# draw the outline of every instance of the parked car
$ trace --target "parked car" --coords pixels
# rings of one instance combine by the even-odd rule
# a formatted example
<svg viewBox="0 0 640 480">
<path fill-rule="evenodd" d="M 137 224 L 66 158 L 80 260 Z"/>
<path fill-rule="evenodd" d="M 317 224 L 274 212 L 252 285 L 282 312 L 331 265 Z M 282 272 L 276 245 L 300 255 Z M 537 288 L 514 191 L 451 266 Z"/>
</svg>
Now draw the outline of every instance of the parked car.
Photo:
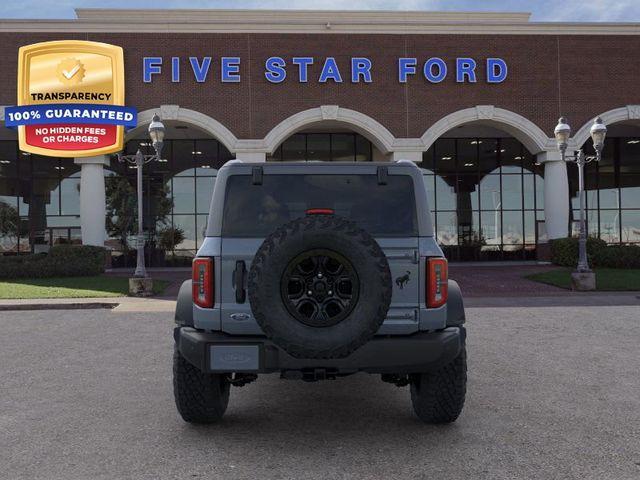
<svg viewBox="0 0 640 480">
<path fill-rule="evenodd" d="M 381 375 L 382 381 L 409 387 L 416 416 L 428 423 L 454 422 L 463 408 L 466 390 L 465 312 L 459 286 L 448 278 L 447 262 L 435 239 L 422 173 L 412 162 L 376 163 L 246 163 L 231 160 L 219 171 L 213 194 L 205 239 L 193 262 L 193 277 L 180 288 L 175 318 L 174 391 L 178 411 L 186 422 L 208 423 L 220 420 L 228 406 L 230 387 L 244 385 L 267 373 L 278 373 L 282 378 L 312 381 L 335 378 L 362 372 Z"/>
</svg>

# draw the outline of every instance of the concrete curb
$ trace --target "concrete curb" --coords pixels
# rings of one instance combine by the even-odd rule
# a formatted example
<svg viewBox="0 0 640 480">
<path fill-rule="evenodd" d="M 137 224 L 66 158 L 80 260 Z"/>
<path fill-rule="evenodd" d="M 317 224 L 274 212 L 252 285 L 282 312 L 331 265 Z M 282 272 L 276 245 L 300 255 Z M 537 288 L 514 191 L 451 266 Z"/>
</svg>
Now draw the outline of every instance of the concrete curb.
<svg viewBox="0 0 640 480">
<path fill-rule="evenodd" d="M 27 304 L 29 303 L 11 304 L 0 304 L 0 311 L 22 311 L 45 310 L 68 310 L 91 309 L 114 309 L 120 304 L 116 302 L 111 303 L 107 302 L 82 302 L 80 303 L 35 303 Z"/>
</svg>

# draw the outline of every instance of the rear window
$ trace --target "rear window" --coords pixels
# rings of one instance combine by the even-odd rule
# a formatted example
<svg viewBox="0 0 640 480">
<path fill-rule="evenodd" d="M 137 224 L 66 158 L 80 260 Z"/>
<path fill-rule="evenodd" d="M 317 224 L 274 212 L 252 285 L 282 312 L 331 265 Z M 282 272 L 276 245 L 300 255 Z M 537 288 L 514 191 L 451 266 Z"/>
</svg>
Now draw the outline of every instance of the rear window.
<svg viewBox="0 0 640 480">
<path fill-rule="evenodd" d="M 279 226 L 292 220 L 306 215 L 306 210 L 314 208 L 326 208 L 334 210 L 335 214 L 349 218 L 374 236 L 417 236 L 416 210 L 412 178 L 407 175 L 388 175 L 386 185 L 379 185 L 376 175 L 270 175 L 264 175 L 262 185 L 253 185 L 251 175 L 231 175 L 227 181 L 222 230 L 223 236 L 247 237 L 263 237 L 271 233 Z"/>
</svg>

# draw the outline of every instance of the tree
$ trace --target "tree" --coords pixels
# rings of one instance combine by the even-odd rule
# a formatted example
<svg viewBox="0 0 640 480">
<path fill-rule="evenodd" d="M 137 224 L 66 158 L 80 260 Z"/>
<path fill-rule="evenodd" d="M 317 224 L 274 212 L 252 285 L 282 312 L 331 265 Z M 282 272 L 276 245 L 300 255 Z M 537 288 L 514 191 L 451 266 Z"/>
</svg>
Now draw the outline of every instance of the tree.
<svg viewBox="0 0 640 480">
<path fill-rule="evenodd" d="M 106 201 L 106 229 L 112 237 L 118 238 L 122 247 L 125 252 L 129 250 L 128 237 L 137 234 L 137 192 L 126 177 L 111 176 L 105 179 Z M 151 192 L 152 200 L 150 204 L 152 209 L 151 216 L 153 220 L 151 228 L 147 227 L 150 232 L 149 238 L 155 238 L 155 227 L 157 223 L 165 224 L 173 206 L 173 202 L 167 185 L 163 183 L 157 184 L 152 183 Z M 149 191 L 144 193 L 148 195 Z"/>
<path fill-rule="evenodd" d="M 17 209 L 4 201 L 0 201 L 0 237 L 7 237 L 10 239 L 15 239 L 16 244 L 20 233 L 20 217 Z"/>
</svg>

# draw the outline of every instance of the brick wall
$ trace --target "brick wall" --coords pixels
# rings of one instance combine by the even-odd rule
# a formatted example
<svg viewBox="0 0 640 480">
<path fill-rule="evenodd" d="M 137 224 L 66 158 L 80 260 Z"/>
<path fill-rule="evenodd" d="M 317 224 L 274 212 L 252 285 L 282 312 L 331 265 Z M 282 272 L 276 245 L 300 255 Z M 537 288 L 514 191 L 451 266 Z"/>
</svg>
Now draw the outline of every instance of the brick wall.
<svg viewBox="0 0 640 480">
<path fill-rule="evenodd" d="M 45 40 L 76 39 L 102 41 L 122 46 L 125 52 L 127 103 L 142 110 L 164 104 L 175 104 L 202 112 L 220 121 L 239 138 L 260 138 L 281 121 L 294 113 L 324 104 L 335 104 L 362 112 L 376 119 L 398 137 L 418 137 L 433 123 L 448 113 L 479 104 L 490 104 L 516 112 L 534 122 L 550 135 L 560 113 L 567 115 L 576 129 L 596 114 L 629 104 L 640 104 L 640 36 L 408 35 L 276 34 L 120 34 L 4 33 L 0 35 L 0 57 L 4 60 L 0 73 L 0 104 L 11 105 L 16 103 L 17 52 L 20 46 Z M 487 57 L 502 57 L 508 62 L 509 76 L 503 84 L 486 84 L 483 69 L 479 67 L 477 84 L 457 84 L 452 66 L 456 56 L 470 56 L 482 67 Z M 441 84 L 429 84 L 419 73 L 402 85 L 397 78 L 397 58 L 405 56 L 423 60 L 436 55 L 446 60 L 450 68 L 448 77 Z M 315 56 L 308 84 L 298 84 L 297 73 L 290 65 L 285 83 L 271 84 L 264 78 L 264 60 L 273 54 L 289 59 L 293 56 Z M 349 58 L 362 55 L 373 60 L 373 82 L 353 84 L 349 81 Z M 220 56 L 238 56 L 242 58 L 240 83 L 220 83 Z M 336 57 L 345 81 L 341 84 L 316 82 L 325 56 Z M 154 77 L 152 84 L 142 83 L 142 56 L 163 56 L 165 60 L 163 75 Z M 188 63 L 188 56 L 214 57 L 206 83 L 196 83 Z M 169 75 L 171 56 L 182 57 L 181 83 L 172 83 Z"/>
</svg>

